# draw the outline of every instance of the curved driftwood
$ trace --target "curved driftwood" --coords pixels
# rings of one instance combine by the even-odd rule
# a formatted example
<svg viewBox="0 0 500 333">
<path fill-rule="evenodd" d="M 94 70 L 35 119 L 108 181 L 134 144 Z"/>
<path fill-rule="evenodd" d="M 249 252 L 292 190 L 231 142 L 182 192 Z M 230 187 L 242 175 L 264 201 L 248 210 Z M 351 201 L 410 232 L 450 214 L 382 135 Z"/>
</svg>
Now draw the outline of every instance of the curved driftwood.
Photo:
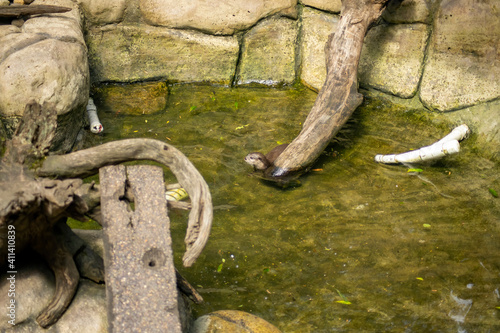
<svg viewBox="0 0 500 333">
<path fill-rule="evenodd" d="M 99 146 L 65 155 L 56 155 L 47 157 L 40 168 L 36 170 L 36 175 L 44 177 L 75 178 L 80 178 L 96 174 L 99 168 L 107 165 L 111 165 L 134 160 L 151 160 L 165 165 L 170 168 L 180 184 L 186 189 L 191 199 L 192 206 L 185 239 L 186 249 L 183 259 L 184 266 L 191 266 L 202 251 L 208 239 L 213 217 L 211 197 L 208 186 L 202 176 L 187 158 L 178 150 L 172 146 L 160 141 L 151 139 L 128 139 L 107 143 Z"/>
<path fill-rule="evenodd" d="M 318 157 L 331 140 L 338 132 L 355 110 L 362 103 L 363 97 L 357 90 L 357 69 L 364 38 L 369 26 L 379 18 L 388 0 L 351 0 L 342 2 L 341 17 L 336 32 L 329 37 L 325 50 L 327 61 L 327 75 L 324 85 L 320 91 L 313 107 L 305 121 L 301 131 L 274 163 L 274 168 L 270 174 L 274 178 L 284 178 L 295 172 L 299 172 L 312 164 Z"/>
<path fill-rule="evenodd" d="M 19 17 L 27 15 L 43 14 L 50 13 L 62 13 L 67 12 L 72 10 L 71 8 L 59 6 L 47 5 L 12 5 L 10 6 L 0 7 L 0 17 Z"/>
</svg>

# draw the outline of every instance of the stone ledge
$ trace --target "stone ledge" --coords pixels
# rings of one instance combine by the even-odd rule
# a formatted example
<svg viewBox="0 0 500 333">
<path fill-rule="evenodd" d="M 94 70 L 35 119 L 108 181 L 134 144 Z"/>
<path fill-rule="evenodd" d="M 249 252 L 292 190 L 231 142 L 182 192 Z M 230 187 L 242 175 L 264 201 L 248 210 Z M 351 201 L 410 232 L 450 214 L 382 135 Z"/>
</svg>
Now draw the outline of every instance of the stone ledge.
<svg viewBox="0 0 500 333">
<path fill-rule="evenodd" d="M 93 82 L 113 81 L 118 82 L 130 82 L 148 80 L 154 78 L 180 82 L 206 81 L 223 84 L 230 84 L 233 79 L 238 58 L 239 45 L 236 37 L 216 37 L 193 31 L 186 31 L 141 25 L 137 26 L 119 25 L 114 25 L 90 30 L 88 36 L 89 58 Z"/>
<path fill-rule="evenodd" d="M 428 38 L 428 29 L 426 24 L 409 24 L 407 25 L 382 25 L 372 28 L 368 33 L 365 39 L 365 43 L 361 54 L 358 71 L 358 78 L 361 86 L 371 87 L 403 98 L 411 98 L 416 94 L 422 73 L 423 62 L 425 54 L 426 42 Z"/>
<path fill-rule="evenodd" d="M 262 21 L 253 28 L 244 36 L 237 84 L 242 85 L 242 84 L 257 83 L 266 85 L 291 84 L 295 81 L 295 50 L 298 32 L 297 21 L 284 18 L 272 18 Z"/>
<path fill-rule="evenodd" d="M 246 1 L 222 0 L 215 2 L 208 0 L 187 1 L 169 0 L 140 0 L 140 8 L 143 16 L 147 23 L 158 26 L 162 26 L 170 28 L 180 28 L 195 29 L 217 35 L 231 35 L 238 31 L 246 30 L 257 23 L 261 19 L 272 15 L 282 11 L 288 12 L 296 6 L 298 0 L 254 0 Z"/>
</svg>

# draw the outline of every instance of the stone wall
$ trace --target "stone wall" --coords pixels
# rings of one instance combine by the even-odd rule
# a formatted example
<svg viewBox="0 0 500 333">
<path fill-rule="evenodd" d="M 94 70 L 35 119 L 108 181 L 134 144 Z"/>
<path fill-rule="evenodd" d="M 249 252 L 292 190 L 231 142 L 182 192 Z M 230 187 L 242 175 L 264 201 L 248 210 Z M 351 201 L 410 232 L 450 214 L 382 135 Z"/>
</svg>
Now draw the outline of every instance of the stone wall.
<svg viewBox="0 0 500 333">
<path fill-rule="evenodd" d="M 341 5 L 340 1 L 318 0 L 256 0 L 236 2 L 229 0 L 214 2 L 207 0 L 188 1 L 154 0 L 141 0 L 105 2 L 94 0 L 79 0 L 85 13 L 92 78 L 94 82 L 114 81 L 125 82 L 148 80 L 157 78 L 175 82 L 207 81 L 216 83 L 242 85 L 256 82 L 270 85 L 291 84 L 297 79 L 315 89 L 320 89 L 325 76 L 324 44 L 329 34 L 335 31 Z M 428 109 L 449 111 L 496 99 L 500 96 L 499 76 L 500 72 L 498 44 L 500 33 L 500 19 L 494 0 L 479 1 L 471 0 L 405 0 L 399 8 L 387 7 L 380 25 L 371 29 L 366 39 L 359 70 L 360 87 L 376 89 L 401 98 L 412 98 L 417 95 Z"/>
<path fill-rule="evenodd" d="M 252 84 L 277 85 L 290 85 L 298 81 L 316 90 L 320 89 L 326 75 L 324 45 L 329 34 L 335 31 L 341 8 L 341 0 L 273 0 L 224 1 L 195 0 L 191 1 L 155 0 L 119 0 L 109 3 L 97 0 L 79 0 L 86 17 L 86 41 L 89 48 L 90 69 L 93 82 L 128 82 L 158 79 L 174 82 L 208 82 L 235 86 Z M 464 117 L 453 116 L 454 121 L 465 121 L 480 129 L 482 115 L 494 121 L 493 128 L 497 128 L 500 115 L 497 108 L 487 106 L 500 97 L 500 50 L 499 46 L 500 16 L 495 0 L 404 0 L 399 7 L 389 6 L 377 26 L 371 29 L 366 37 L 359 68 L 359 86 L 365 90 L 380 92 L 393 99 L 435 111 L 454 111 L 481 105 L 481 111 L 463 113 Z M 500 133 L 488 130 L 489 139 L 500 143 Z"/>
<path fill-rule="evenodd" d="M 76 7 L 71 15 L 58 15 L 58 22 L 41 17 L 28 20 L 21 28 L 0 26 L 0 112 L 3 116 L 20 115 L 24 100 L 14 105 L 12 96 L 19 91 L 36 96 L 43 93 L 32 88 L 45 79 L 44 72 L 14 71 L 24 61 L 43 55 L 49 60 L 43 65 L 58 68 L 65 81 L 54 86 L 56 96 L 72 95 L 73 101 L 60 106 L 61 110 L 71 109 L 81 104 L 88 89 L 86 66 L 86 43 L 91 82 L 131 82 L 157 80 L 172 82 L 207 82 L 231 86 L 263 84 L 272 86 L 289 85 L 299 81 L 315 90 L 320 89 L 325 77 L 324 45 L 329 34 L 335 31 L 341 7 L 341 0 L 249 0 L 245 1 L 223 0 L 216 1 L 202 0 L 179 1 L 169 0 L 35 0 L 35 3 L 72 4 Z M 495 123 L 488 127 L 498 128 L 499 109 L 489 106 L 500 97 L 500 14 L 497 0 L 404 0 L 400 7 L 388 6 L 379 24 L 370 30 L 366 38 L 359 66 L 359 86 L 367 91 L 380 93 L 395 100 L 435 111 L 452 111 L 473 108 L 462 120 L 480 126 L 483 113 Z M 76 67 L 55 66 L 66 53 L 74 56 Z M 54 52 L 56 44 L 63 44 L 67 52 Z M 500 134 L 490 132 L 493 139 L 500 143 Z M 11 55 L 5 45 L 18 52 Z M 51 83 L 41 90 L 47 94 Z M 32 44 L 35 49 L 27 49 L 25 44 Z M 82 40 L 81 28 L 85 37 L 85 44 Z M 39 97 L 48 101 L 54 97 Z M 69 19 L 76 22 L 68 26 Z"/>
</svg>

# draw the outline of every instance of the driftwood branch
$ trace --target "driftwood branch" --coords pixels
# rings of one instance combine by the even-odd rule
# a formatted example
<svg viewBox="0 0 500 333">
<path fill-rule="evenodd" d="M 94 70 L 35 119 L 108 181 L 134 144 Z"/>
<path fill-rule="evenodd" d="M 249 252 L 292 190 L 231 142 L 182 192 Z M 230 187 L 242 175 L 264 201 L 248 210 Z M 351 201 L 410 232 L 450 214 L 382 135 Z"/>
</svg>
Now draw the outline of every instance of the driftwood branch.
<svg viewBox="0 0 500 333">
<path fill-rule="evenodd" d="M 46 103 L 42 106 L 32 101 L 26 105 L 22 120 L 18 126 L 11 140 L 6 143 L 6 151 L 0 162 L 1 170 L 20 171 L 22 165 L 29 163 L 28 159 L 35 160 L 42 158 L 48 151 L 52 140 L 56 132 L 57 120 L 57 114 L 52 104 Z M 35 123 L 29 119 L 37 119 L 42 120 Z"/>
<path fill-rule="evenodd" d="M 53 298 L 37 318 L 37 322 L 43 327 L 47 327 L 53 324 L 59 318 L 69 305 L 77 288 L 79 276 L 72 254 L 57 238 L 53 228 L 67 215 L 80 215 L 89 209 L 76 193 L 83 181 L 76 179 L 59 180 L 43 179 L 36 179 L 26 165 L 43 156 L 48 149 L 56 128 L 56 115 L 54 109 L 46 104 L 42 107 L 36 103 L 32 102 L 26 106 L 24 116 L 12 140 L 6 143 L 6 151 L 0 163 L 0 266 L 5 265 L 9 251 L 7 233 L 14 231 L 16 253 L 29 245 L 40 254 L 47 262 L 54 273 L 56 282 L 56 289 Z M 16 270 L 15 262 L 9 261 L 9 270 Z"/>
<path fill-rule="evenodd" d="M 51 13 L 62 13 L 67 12 L 72 10 L 71 8 L 59 6 L 47 5 L 27 5 L 29 6 L 21 5 L 13 5 L 9 6 L 0 6 L 0 17 L 20 17 L 28 15 L 42 14 Z"/>
<path fill-rule="evenodd" d="M 153 160 L 168 166 L 190 195 L 192 208 L 190 215 L 186 239 L 187 250 L 183 262 L 187 267 L 194 262 L 202 250 L 208 238 L 212 219 L 212 203 L 207 184 L 199 173 L 184 155 L 173 147 L 156 140 L 126 140 L 109 144 L 63 156 L 50 156 L 45 159 L 57 126 L 57 116 L 52 106 L 46 103 L 42 106 L 32 101 L 26 107 L 23 117 L 13 138 L 5 143 L 5 152 L 0 162 L 0 267 L 9 264 L 9 270 L 17 269 L 14 262 L 7 262 L 10 249 L 8 235 L 15 229 L 15 249 L 17 253 L 30 246 L 44 258 L 55 274 L 56 288 L 53 298 L 37 318 L 37 322 L 43 327 L 47 327 L 55 323 L 68 307 L 76 291 L 80 275 L 74 260 L 75 251 L 73 242 L 62 241 L 71 237 L 72 232 L 67 226 L 65 236 L 61 238 L 57 230 L 65 226 L 65 218 L 70 217 L 80 220 L 86 220 L 85 215 L 99 216 L 100 192 L 99 186 L 95 184 L 84 184 L 80 178 L 97 172 L 101 166 L 139 159 Z M 100 280 L 102 275 L 101 266 L 87 262 L 93 259 L 77 258 L 78 267 L 86 269 L 92 279 Z"/>
<path fill-rule="evenodd" d="M 349 118 L 357 107 L 362 103 L 363 97 L 357 90 L 357 70 L 364 38 L 371 24 L 379 18 L 388 0 L 350 0 L 342 2 L 341 18 L 334 34 L 330 35 L 326 46 L 327 70 L 327 77 L 311 111 L 305 121 L 300 133 L 274 162 L 274 167 L 270 173 L 271 177 L 280 178 L 287 177 L 296 172 L 300 172 L 312 164 Z"/>
<path fill-rule="evenodd" d="M 65 155 L 50 156 L 46 158 L 41 167 L 35 171 L 37 175 L 42 177 L 79 178 L 88 176 L 97 173 L 100 167 L 135 160 L 148 160 L 155 161 L 169 167 L 178 181 L 187 191 L 191 199 L 191 210 L 185 239 L 186 251 L 183 260 L 184 266 L 191 266 L 202 251 L 208 239 L 213 215 L 211 197 L 208 186 L 201 175 L 187 158 L 178 150 L 172 146 L 157 140 L 149 139 L 127 139 L 108 143 L 92 148 Z"/>
</svg>

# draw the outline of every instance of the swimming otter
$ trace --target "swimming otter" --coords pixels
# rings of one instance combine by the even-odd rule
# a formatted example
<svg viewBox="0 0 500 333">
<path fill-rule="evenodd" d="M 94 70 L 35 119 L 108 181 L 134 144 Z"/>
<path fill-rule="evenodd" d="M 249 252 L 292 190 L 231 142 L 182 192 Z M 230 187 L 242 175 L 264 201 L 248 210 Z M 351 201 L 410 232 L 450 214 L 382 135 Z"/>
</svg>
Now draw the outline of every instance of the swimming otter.
<svg viewBox="0 0 500 333">
<path fill-rule="evenodd" d="M 271 167 L 279 155 L 284 151 L 288 144 L 282 144 L 277 146 L 265 155 L 259 152 L 253 152 L 248 154 L 245 158 L 245 162 L 253 166 L 255 170 L 264 171 Z"/>
</svg>

